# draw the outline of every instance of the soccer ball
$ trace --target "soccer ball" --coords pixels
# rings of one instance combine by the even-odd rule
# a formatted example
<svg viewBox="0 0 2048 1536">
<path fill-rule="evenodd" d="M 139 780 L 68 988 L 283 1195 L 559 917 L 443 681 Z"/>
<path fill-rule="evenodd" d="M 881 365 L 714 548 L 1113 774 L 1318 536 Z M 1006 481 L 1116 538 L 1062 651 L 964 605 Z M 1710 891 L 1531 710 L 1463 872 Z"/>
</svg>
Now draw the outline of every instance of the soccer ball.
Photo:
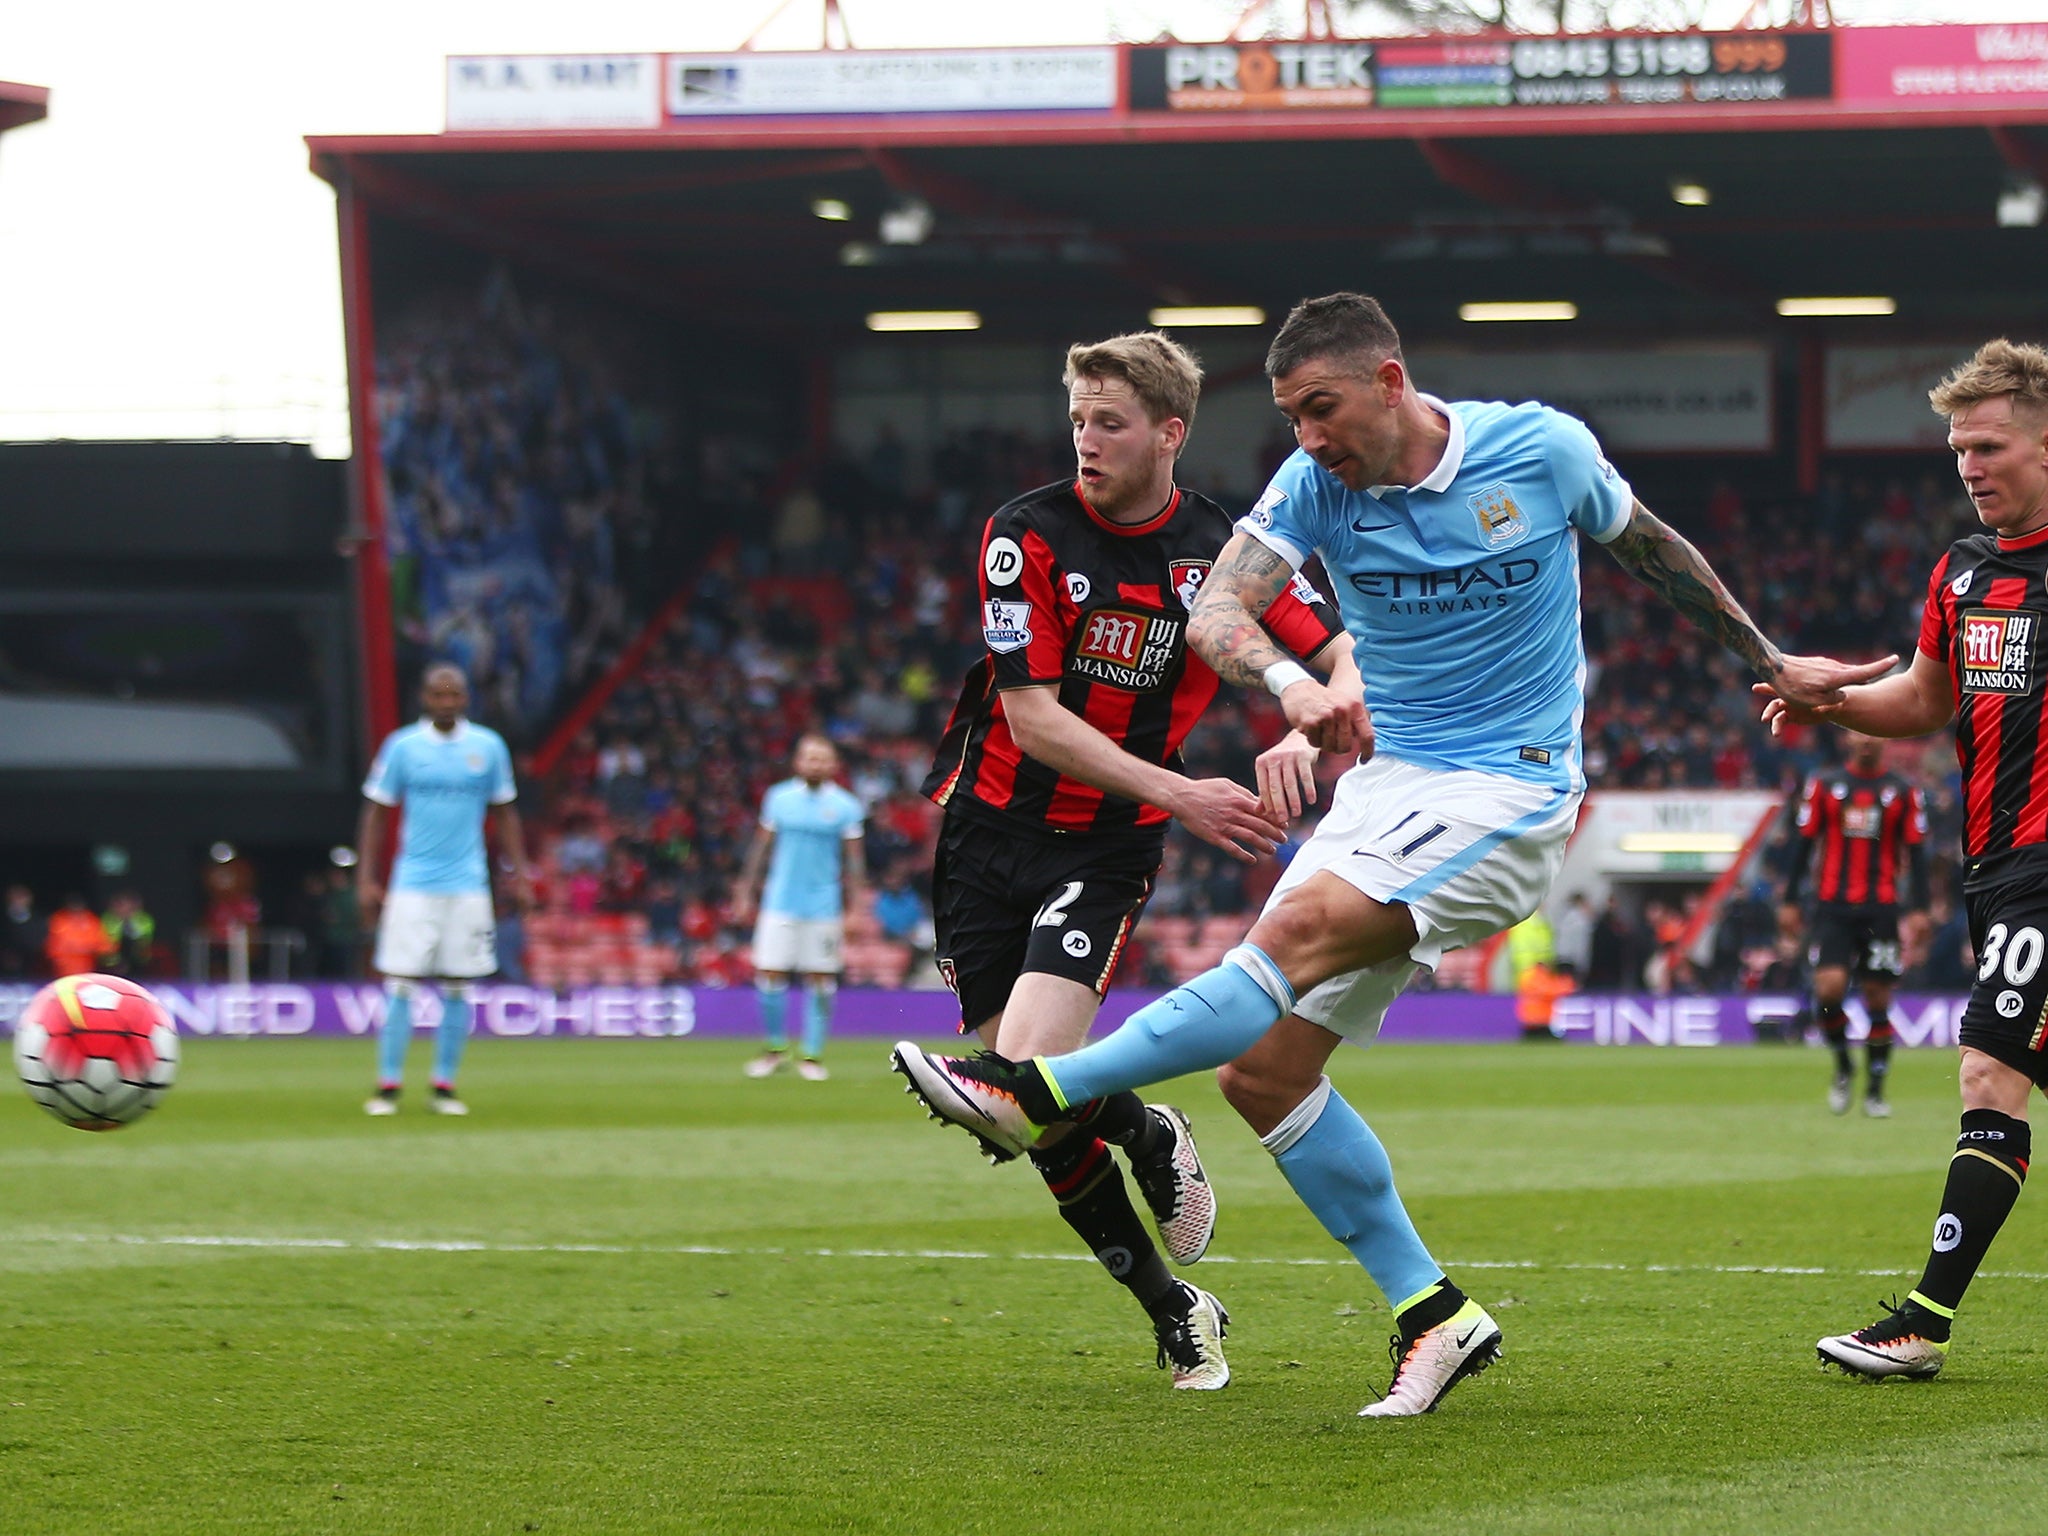
<svg viewBox="0 0 2048 1536">
<path fill-rule="evenodd" d="M 24 1008 L 15 1026 L 14 1053 L 18 1073 L 30 1096 L 53 1116 L 78 1129 L 97 1131 L 118 1129 L 150 1111 L 174 1081 L 179 1058 L 178 1038 L 168 1013 L 146 989 L 124 978 L 96 973 L 63 977 L 40 990 Z"/>
</svg>

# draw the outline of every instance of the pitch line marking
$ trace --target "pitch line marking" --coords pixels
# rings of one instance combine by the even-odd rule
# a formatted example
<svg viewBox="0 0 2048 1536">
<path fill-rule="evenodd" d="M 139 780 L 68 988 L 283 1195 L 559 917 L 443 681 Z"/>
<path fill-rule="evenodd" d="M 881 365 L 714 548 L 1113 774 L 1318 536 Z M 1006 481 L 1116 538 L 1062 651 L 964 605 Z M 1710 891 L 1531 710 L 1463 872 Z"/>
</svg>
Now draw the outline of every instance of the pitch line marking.
<svg viewBox="0 0 2048 1536">
<path fill-rule="evenodd" d="M 696 1244 L 640 1245 L 589 1243 L 501 1243 L 467 1240 L 366 1239 L 247 1236 L 212 1234 L 33 1233 L 0 1235 L 0 1242 L 293 1251 L 392 1252 L 646 1256 L 785 1257 L 824 1259 L 947 1260 L 990 1262 L 1097 1262 L 1090 1254 L 1022 1252 L 1006 1254 L 982 1250 L 926 1249 L 752 1247 Z M 1821 1266 L 1676 1264 L 1513 1260 L 1460 1260 L 1445 1267 L 1450 1270 L 1841 1277 L 1892 1279 L 1913 1271 L 1882 1269 L 1829 1269 Z M 1211 1254 L 1202 1261 L 1207 1264 L 1282 1267 L 1352 1267 L 1353 1260 L 1330 1257 L 1245 1257 Z M 1980 1278 L 2048 1282 L 2048 1271 L 1979 1271 Z"/>
</svg>

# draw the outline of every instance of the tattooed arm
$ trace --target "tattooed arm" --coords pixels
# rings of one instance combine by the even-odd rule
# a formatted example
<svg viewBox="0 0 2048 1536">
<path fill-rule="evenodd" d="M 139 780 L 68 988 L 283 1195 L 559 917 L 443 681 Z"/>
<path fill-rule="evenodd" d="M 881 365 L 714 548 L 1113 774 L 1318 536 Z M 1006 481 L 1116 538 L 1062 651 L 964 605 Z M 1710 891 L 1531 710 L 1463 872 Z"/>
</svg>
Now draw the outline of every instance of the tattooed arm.
<svg viewBox="0 0 2048 1536">
<path fill-rule="evenodd" d="M 1251 690 L 1263 687 L 1266 670 L 1278 663 L 1297 660 L 1274 641 L 1258 621 L 1286 586 L 1294 571 L 1285 559 L 1258 540 L 1240 532 L 1226 544 L 1200 588 L 1189 616 L 1188 644 L 1226 681 Z"/>
<path fill-rule="evenodd" d="M 1370 732 L 1364 705 L 1356 696 L 1337 693 L 1316 682 L 1263 628 L 1258 621 L 1294 574 L 1289 562 L 1251 535 L 1238 533 L 1225 545 L 1201 587 L 1189 616 L 1189 646 L 1224 680 L 1246 688 L 1263 688 L 1270 668 L 1289 665 L 1303 674 L 1283 688 L 1279 699 L 1290 724 L 1318 748 L 1333 751 L 1352 751 Z"/>
<path fill-rule="evenodd" d="M 1770 642 L 1690 542 L 1654 515 L 1638 499 L 1626 527 L 1606 547 L 1622 565 L 1684 617 L 1744 661 L 1772 692 L 1795 704 L 1828 706 L 1841 703 L 1842 688 L 1882 676 L 1898 662 L 1895 655 L 1877 662 L 1849 665 L 1828 658 L 1787 655 Z"/>
</svg>

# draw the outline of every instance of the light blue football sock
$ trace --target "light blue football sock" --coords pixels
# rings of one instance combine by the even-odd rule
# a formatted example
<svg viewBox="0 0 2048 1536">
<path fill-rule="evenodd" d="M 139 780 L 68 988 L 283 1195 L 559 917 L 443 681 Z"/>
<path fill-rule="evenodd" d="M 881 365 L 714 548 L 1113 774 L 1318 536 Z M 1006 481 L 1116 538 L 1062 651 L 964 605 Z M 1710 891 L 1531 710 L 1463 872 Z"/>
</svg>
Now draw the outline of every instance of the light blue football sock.
<svg viewBox="0 0 2048 1536">
<path fill-rule="evenodd" d="M 445 988 L 442 995 L 442 1011 L 436 1027 L 432 1083 L 436 1086 L 453 1087 L 470 1031 L 472 1018 L 472 1005 L 466 989 Z"/>
<path fill-rule="evenodd" d="M 380 1088 L 398 1088 L 402 1083 L 404 1064 L 412 1033 L 412 984 L 386 982 L 385 1016 L 380 1027 L 378 1058 L 378 1079 Z"/>
<path fill-rule="evenodd" d="M 788 985 L 786 981 L 766 982 L 757 978 L 756 989 L 761 1024 L 768 1048 L 773 1051 L 785 1050 L 787 1043 L 787 1023 Z"/>
<path fill-rule="evenodd" d="M 1263 1142 L 1300 1199 L 1338 1242 L 1351 1252 L 1396 1310 L 1410 1304 L 1442 1280 L 1444 1272 L 1422 1243 L 1395 1188 L 1390 1159 L 1374 1132 L 1325 1079 Z"/>
<path fill-rule="evenodd" d="M 836 986 L 811 984 L 805 988 L 805 1006 L 801 1054 L 809 1060 L 821 1057 L 830 1026 L 836 994 Z"/>
<path fill-rule="evenodd" d="M 1248 943 L 1232 949 L 1217 966 L 1139 1010 L 1109 1037 L 1068 1055 L 1040 1059 L 1039 1066 L 1063 1108 L 1230 1062 L 1259 1040 L 1294 1004 L 1293 990 L 1269 957 Z"/>
</svg>

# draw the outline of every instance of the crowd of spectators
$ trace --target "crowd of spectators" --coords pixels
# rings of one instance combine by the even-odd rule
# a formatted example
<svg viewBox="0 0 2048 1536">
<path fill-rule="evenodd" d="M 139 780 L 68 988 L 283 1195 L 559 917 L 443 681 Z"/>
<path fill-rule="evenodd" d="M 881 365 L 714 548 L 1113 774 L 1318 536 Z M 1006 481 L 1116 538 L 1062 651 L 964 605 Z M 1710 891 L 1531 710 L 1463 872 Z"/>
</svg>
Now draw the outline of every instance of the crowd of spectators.
<svg viewBox="0 0 2048 1536">
<path fill-rule="evenodd" d="M 408 674 L 428 658 L 453 660 L 468 672 L 479 710 L 517 741 L 546 726 L 633 629 L 649 595 L 637 588 L 657 538 L 671 436 L 648 367 L 627 386 L 639 348 L 624 326 L 608 328 L 599 314 L 580 312 L 567 324 L 547 302 L 527 302 L 501 268 L 477 285 L 433 291 L 380 316 L 376 409 L 395 614 Z"/>
</svg>

